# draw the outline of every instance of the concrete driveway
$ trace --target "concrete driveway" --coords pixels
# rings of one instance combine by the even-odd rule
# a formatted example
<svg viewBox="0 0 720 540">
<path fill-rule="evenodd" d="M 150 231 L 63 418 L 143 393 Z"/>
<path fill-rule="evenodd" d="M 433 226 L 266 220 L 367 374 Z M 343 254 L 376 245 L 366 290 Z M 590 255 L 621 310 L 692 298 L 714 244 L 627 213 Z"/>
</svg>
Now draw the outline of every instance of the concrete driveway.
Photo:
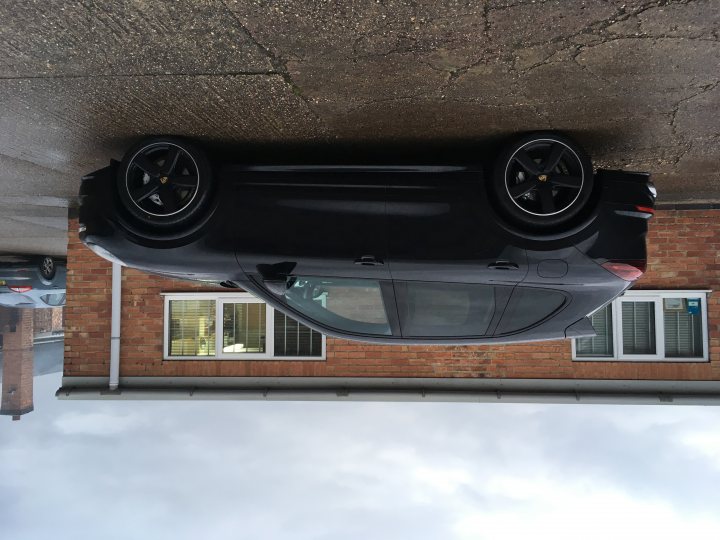
<svg viewBox="0 0 720 540">
<path fill-rule="evenodd" d="M 121 155 L 126 145 L 147 134 L 181 134 L 232 147 L 247 160 L 283 155 L 311 159 L 378 159 L 397 154 L 420 159 L 472 159 L 475 149 L 506 134 L 522 130 L 555 129 L 569 131 L 587 148 L 599 166 L 653 171 L 663 202 L 720 200 L 720 1 L 549 0 L 304 2 L 88 0 L 0 2 L 0 250 L 64 252 L 66 208 L 74 203 L 80 176 Z"/>
</svg>

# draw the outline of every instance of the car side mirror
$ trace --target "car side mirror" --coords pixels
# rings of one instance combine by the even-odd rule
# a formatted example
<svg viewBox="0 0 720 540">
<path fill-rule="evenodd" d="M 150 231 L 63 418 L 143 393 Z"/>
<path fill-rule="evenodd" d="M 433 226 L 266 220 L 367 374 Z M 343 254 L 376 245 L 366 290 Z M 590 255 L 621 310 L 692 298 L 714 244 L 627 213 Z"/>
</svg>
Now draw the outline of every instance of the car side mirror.
<svg viewBox="0 0 720 540">
<path fill-rule="evenodd" d="M 279 296 L 283 296 L 289 287 L 287 278 L 271 278 L 263 279 L 263 284 L 269 291 L 275 295 Z"/>
</svg>

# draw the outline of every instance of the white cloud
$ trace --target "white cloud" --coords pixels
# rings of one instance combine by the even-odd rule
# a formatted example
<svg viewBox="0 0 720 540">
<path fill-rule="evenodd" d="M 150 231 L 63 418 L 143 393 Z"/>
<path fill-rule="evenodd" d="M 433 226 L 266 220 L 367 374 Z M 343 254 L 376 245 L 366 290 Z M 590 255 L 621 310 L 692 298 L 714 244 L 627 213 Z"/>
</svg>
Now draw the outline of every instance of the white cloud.
<svg viewBox="0 0 720 540">
<path fill-rule="evenodd" d="M 130 430 L 144 426 L 148 421 L 138 415 L 130 414 L 124 414 L 119 411 L 114 413 L 102 412 L 70 412 L 60 415 L 54 422 L 55 429 L 65 435 L 118 436 Z"/>
<path fill-rule="evenodd" d="M 510 540 L 533 538 L 539 540 L 592 540 L 652 538 L 656 540 L 675 540 L 679 538 L 712 539 L 720 538 L 720 518 L 711 515 L 678 513 L 667 501 L 649 500 L 639 500 L 617 489 L 610 487 L 594 487 L 560 484 L 528 478 L 526 482 L 509 483 L 515 487 L 529 487 L 533 495 L 522 508 L 494 508 L 489 511 L 469 511 L 456 522 L 454 530 L 459 540 L 471 539 L 476 540 L 502 538 Z"/>
<path fill-rule="evenodd" d="M 691 431 L 681 436 L 680 440 L 694 454 L 706 457 L 716 468 L 720 469 L 720 432 L 717 428 L 711 431 L 710 430 L 700 431 Z"/>
</svg>

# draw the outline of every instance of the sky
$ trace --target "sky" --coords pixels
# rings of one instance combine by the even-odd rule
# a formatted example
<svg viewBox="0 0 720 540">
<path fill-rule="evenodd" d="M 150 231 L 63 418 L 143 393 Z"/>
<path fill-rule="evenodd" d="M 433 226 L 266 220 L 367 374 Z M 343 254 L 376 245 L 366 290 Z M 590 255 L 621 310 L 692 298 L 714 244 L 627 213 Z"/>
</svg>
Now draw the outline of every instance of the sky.
<svg viewBox="0 0 720 540">
<path fill-rule="evenodd" d="M 720 407 L 420 403 L 88 401 L 59 401 L 53 396 L 61 381 L 58 373 L 36 377 L 35 410 L 17 423 L 0 416 L 0 537 L 16 539 L 78 538 L 345 539 L 521 539 L 720 539 Z"/>
</svg>

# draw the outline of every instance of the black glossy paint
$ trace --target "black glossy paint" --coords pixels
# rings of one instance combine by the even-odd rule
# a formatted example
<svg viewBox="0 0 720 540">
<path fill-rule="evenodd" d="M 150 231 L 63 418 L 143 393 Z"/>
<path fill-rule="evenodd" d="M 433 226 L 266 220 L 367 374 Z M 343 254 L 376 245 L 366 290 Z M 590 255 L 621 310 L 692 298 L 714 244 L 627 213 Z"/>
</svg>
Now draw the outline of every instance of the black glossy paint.
<svg viewBox="0 0 720 540">
<path fill-rule="evenodd" d="M 80 201 L 81 238 L 88 246 L 133 267 L 170 276 L 229 284 L 248 290 L 280 310 L 326 334 L 381 343 L 500 343 L 593 335 L 586 316 L 619 295 L 631 284 L 600 267 L 605 260 L 646 260 L 647 214 L 638 213 L 636 206 L 654 207 L 647 174 L 598 170 L 592 204 L 577 221 L 562 230 L 550 233 L 516 229 L 496 213 L 480 167 L 246 166 L 213 162 L 216 186 L 212 205 L 204 218 L 190 229 L 160 232 L 143 229 L 122 211 L 113 192 L 117 163 L 83 179 Z M 296 311 L 276 289 L 294 276 L 378 279 L 393 335 L 352 334 L 327 326 Z M 398 316 L 406 306 L 399 291 L 412 282 L 495 285 L 495 310 L 485 335 L 403 336 Z M 526 288 L 558 290 L 564 299 L 546 319 L 519 330 L 506 317 L 517 308 L 517 298 L 531 298 Z"/>
</svg>

